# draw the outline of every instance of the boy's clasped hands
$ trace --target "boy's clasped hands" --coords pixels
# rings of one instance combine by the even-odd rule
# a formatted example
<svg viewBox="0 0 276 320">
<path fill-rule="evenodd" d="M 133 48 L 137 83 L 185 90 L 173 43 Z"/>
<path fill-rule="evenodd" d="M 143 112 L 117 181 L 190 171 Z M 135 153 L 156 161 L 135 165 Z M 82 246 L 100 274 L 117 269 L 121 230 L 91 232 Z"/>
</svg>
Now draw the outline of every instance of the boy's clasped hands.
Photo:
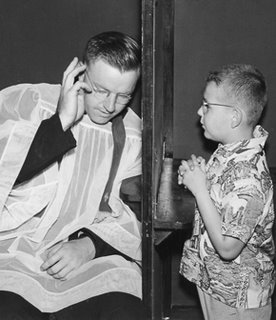
<svg viewBox="0 0 276 320">
<path fill-rule="evenodd" d="M 192 154 L 190 159 L 188 160 L 182 160 L 178 170 L 178 185 L 182 184 L 191 191 L 194 195 L 195 196 L 200 193 L 202 189 L 206 190 L 207 186 L 206 181 L 206 171 L 205 169 L 206 163 L 204 158 L 200 156 L 198 157 Z"/>
</svg>

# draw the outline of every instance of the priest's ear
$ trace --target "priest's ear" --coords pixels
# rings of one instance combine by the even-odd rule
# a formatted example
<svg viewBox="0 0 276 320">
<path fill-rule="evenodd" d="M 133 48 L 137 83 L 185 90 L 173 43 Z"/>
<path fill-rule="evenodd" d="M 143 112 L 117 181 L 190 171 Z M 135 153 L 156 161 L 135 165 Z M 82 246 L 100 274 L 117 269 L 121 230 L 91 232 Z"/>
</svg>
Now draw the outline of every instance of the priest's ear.
<svg viewBox="0 0 276 320">
<path fill-rule="evenodd" d="M 241 123 L 243 119 L 243 114 L 241 109 L 237 107 L 236 106 L 233 110 L 231 126 L 233 128 L 237 128 Z"/>
</svg>

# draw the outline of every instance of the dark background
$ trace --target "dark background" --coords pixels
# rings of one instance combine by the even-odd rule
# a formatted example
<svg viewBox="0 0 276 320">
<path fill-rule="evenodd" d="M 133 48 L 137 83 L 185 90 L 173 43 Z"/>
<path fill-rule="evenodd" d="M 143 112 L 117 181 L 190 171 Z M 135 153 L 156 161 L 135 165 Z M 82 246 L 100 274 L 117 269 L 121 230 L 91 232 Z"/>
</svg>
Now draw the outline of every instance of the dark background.
<svg viewBox="0 0 276 320">
<path fill-rule="evenodd" d="M 88 39 L 95 34 L 111 30 L 121 31 L 140 39 L 140 0 L 134 0 L 36 0 L 0 0 L 0 89 L 16 83 L 37 83 L 41 82 L 60 83 L 63 72 L 74 56 L 82 57 L 83 50 Z"/>
</svg>

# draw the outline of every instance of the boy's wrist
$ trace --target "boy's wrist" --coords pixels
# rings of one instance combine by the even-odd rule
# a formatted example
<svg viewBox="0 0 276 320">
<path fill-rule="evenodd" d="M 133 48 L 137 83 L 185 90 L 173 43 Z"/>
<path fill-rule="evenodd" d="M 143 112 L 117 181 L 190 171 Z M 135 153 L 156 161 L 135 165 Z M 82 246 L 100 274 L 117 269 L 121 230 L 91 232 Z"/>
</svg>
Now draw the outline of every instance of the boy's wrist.
<svg viewBox="0 0 276 320">
<path fill-rule="evenodd" d="M 209 197 L 210 196 L 207 187 L 205 188 L 201 188 L 197 190 L 194 193 L 193 191 L 194 196 L 196 199 L 201 198 Z"/>
</svg>

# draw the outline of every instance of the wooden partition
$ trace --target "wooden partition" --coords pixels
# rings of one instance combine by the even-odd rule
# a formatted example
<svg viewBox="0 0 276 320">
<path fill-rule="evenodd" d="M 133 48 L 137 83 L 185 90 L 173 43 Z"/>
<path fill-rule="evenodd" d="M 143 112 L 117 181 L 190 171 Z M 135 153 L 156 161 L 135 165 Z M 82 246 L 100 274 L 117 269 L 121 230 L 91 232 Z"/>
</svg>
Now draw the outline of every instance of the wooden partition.
<svg viewBox="0 0 276 320">
<path fill-rule="evenodd" d="M 148 319 L 161 319 L 165 317 L 167 312 L 165 307 L 167 299 L 166 295 L 171 293 L 163 276 L 166 259 L 158 250 L 157 243 L 161 243 L 163 238 L 167 236 L 168 230 L 160 228 L 156 230 L 156 223 L 158 220 L 158 196 L 160 189 L 161 175 L 163 171 L 163 167 L 166 159 L 172 159 L 173 155 L 172 151 L 173 145 L 172 127 L 173 117 L 173 40 L 174 32 L 173 28 L 174 0 L 142 0 L 142 100 L 143 138 L 143 203 L 142 207 L 143 225 L 143 298 L 147 311 L 147 315 Z"/>
</svg>

